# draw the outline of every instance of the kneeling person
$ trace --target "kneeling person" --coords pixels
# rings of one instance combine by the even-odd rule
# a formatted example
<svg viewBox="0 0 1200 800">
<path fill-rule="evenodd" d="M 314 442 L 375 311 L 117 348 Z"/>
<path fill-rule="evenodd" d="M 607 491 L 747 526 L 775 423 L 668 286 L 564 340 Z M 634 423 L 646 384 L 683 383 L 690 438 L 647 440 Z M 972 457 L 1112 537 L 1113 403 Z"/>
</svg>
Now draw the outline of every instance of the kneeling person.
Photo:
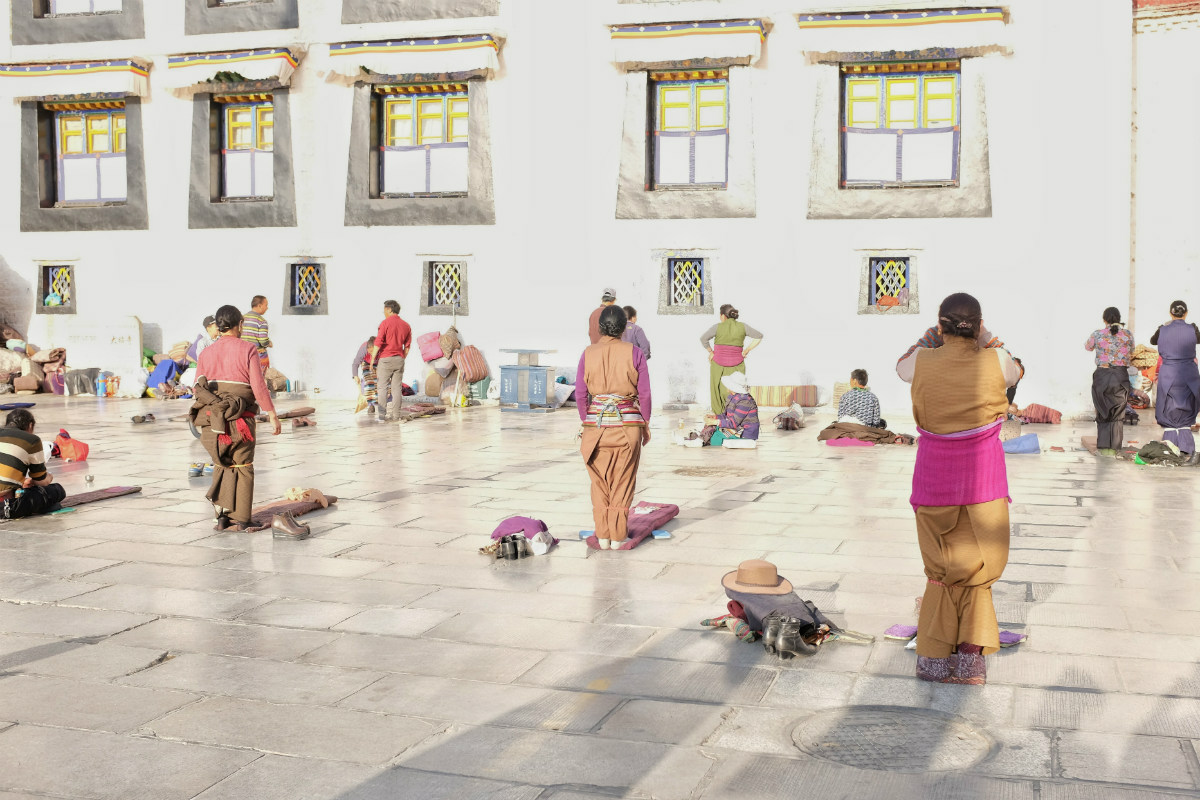
<svg viewBox="0 0 1200 800">
<path fill-rule="evenodd" d="M 55 509 L 66 496 L 62 486 L 54 482 L 45 465 L 45 452 L 41 439 L 34 434 L 35 418 L 27 409 L 16 409 L 8 414 L 4 427 L 0 427 L 0 518 L 15 519 L 46 513 Z"/>
<path fill-rule="evenodd" d="M 880 404 L 876 395 L 868 389 L 868 373 L 862 369 L 856 369 L 851 372 L 850 381 L 850 390 L 844 393 L 839 401 L 838 414 L 838 422 L 855 422 L 872 428 L 886 428 L 886 421 L 881 418 Z"/>
</svg>

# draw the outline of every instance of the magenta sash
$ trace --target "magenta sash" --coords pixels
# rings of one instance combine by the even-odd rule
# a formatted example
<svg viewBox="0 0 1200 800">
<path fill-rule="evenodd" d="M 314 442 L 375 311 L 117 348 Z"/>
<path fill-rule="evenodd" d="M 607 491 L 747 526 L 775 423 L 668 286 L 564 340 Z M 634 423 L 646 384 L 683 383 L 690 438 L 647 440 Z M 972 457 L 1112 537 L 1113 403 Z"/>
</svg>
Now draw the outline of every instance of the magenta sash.
<svg viewBox="0 0 1200 800">
<path fill-rule="evenodd" d="M 724 345 L 714 345 L 714 355 L 713 362 L 723 367 L 732 367 L 737 366 L 744 361 L 743 351 L 740 346 Z"/>
<path fill-rule="evenodd" d="M 970 430 L 944 435 L 934 434 L 918 428 L 919 435 L 910 502 L 914 509 L 919 506 L 954 506 L 980 504 L 1004 497 L 1010 501 L 1003 448 L 999 438 L 1001 423 L 1000 419 L 994 423 Z"/>
</svg>

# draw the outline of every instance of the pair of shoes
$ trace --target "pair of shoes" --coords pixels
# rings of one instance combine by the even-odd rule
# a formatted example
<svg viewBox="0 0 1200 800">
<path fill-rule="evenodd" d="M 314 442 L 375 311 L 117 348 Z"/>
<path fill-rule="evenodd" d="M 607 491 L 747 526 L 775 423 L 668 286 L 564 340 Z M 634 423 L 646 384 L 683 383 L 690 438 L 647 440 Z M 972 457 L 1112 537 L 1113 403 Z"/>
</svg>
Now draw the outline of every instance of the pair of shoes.
<svg viewBox="0 0 1200 800">
<path fill-rule="evenodd" d="M 274 515 L 271 526 L 273 538 L 282 539 L 301 540 L 306 539 L 312 534 L 308 525 L 297 522 L 292 512 Z"/>
<path fill-rule="evenodd" d="M 500 547 L 497 553 L 497 558 L 502 558 L 506 560 L 515 560 L 533 555 L 527 540 L 523 535 L 515 534 L 516 535 L 505 536 L 500 539 Z"/>
<path fill-rule="evenodd" d="M 771 613 L 763 620 L 762 643 L 764 648 L 769 654 L 778 655 L 777 644 L 782 625 L 782 616 L 776 613 Z"/>
<path fill-rule="evenodd" d="M 605 538 L 598 538 L 599 549 L 604 550 L 608 550 L 612 549 L 611 543 L 611 539 Z"/>
<path fill-rule="evenodd" d="M 777 612 L 773 612 L 763 619 L 763 645 L 768 653 L 781 656 L 788 654 L 793 656 L 813 654 L 817 652 L 817 644 L 811 644 L 805 639 L 824 635 L 812 623 Z"/>
<path fill-rule="evenodd" d="M 137 423 L 142 423 L 156 420 L 154 414 L 146 414 L 144 415 L 135 415 L 131 417 L 132 422 Z"/>
<path fill-rule="evenodd" d="M 187 473 L 189 477 L 199 477 L 204 473 L 205 466 L 202 462 L 195 462 L 190 464 Z"/>
<path fill-rule="evenodd" d="M 209 476 L 213 474 L 214 470 L 214 464 L 210 463 L 206 463 L 203 467 L 203 475 Z"/>
</svg>

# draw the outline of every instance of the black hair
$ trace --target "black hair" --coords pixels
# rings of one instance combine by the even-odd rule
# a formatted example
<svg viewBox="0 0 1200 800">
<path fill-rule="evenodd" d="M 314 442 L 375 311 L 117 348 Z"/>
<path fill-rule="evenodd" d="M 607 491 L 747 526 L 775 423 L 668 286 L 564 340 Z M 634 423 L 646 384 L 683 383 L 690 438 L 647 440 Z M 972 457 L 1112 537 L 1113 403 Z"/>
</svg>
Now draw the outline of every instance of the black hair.
<svg viewBox="0 0 1200 800">
<path fill-rule="evenodd" d="M 393 300 L 388 300 L 383 303 L 385 308 L 389 309 L 395 314 L 399 314 L 400 310 L 400 305 L 397 301 Z"/>
<path fill-rule="evenodd" d="M 852 380 L 857 381 L 859 385 L 864 387 L 868 385 L 868 374 L 866 370 L 862 369 L 856 369 L 851 372 L 850 377 Z"/>
<path fill-rule="evenodd" d="M 234 328 L 243 321 L 243 316 L 239 309 L 232 305 L 222 305 L 216 312 L 214 316 L 219 333 L 224 333 Z"/>
<path fill-rule="evenodd" d="M 1103 313 L 1103 319 L 1105 323 L 1109 325 L 1109 332 L 1114 335 L 1119 331 L 1121 323 L 1121 315 L 1119 310 L 1115 307 L 1107 307 Z"/>
<path fill-rule="evenodd" d="M 939 308 L 938 319 L 942 329 L 943 336 L 955 336 L 974 340 L 979 337 L 982 318 L 982 312 L 978 300 L 968 293 L 956 293 L 950 295 L 943 300 Z"/>
<path fill-rule="evenodd" d="M 367 343 L 368 347 L 372 346 L 374 345 L 376 340 L 376 336 L 373 335 L 368 338 Z"/>
<path fill-rule="evenodd" d="M 5 426 L 18 429 L 23 431 L 27 431 L 35 423 L 35 419 L 32 413 L 26 409 L 16 409 L 9 412 L 7 416 Z"/>
<path fill-rule="evenodd" d="M 723 304 L 720 308 L 720 314 L 728 319 L 737 320 L 739 317 L 739 311 L 730 304 Z"/>
<path fill-rule="evenodd" d="M 631 320 L 637 316 L 637 310 L 633 307 L 628 305 L 623 307 L 627 318 L 627 320 Z"/>
<path fill-rule="evenodd" d="M 601 335 L 620 339 L 627 325 L 627 318 L 624 309 L 616 305 L 612 305 L 604 308 L 600 315 L 598 326 Z"/>
<path fill-rule="evenodd" d="M 1188 308 L 1186 302 L 1180 300 L 1176 300 L 1171 303 L 1170 309 L 1170 313 L 1173 318 L 1180 319 L 1184 317 L 1188 312 Z"/>
<path fill-rule="evenodd" d="M 252 300 L 249 307 L 253 310 L 254 308 L 259 306 L 267 301 L 267 297 L 260 295 L 255 295 Z"/>
</svg>

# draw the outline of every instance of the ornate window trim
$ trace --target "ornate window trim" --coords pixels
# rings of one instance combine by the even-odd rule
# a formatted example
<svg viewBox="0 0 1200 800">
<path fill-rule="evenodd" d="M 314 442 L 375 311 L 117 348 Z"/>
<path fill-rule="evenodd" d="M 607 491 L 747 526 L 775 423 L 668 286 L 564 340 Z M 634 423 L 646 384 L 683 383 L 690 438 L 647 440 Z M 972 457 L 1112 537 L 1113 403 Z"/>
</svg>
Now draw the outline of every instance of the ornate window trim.
<svg viewBox="0 0 1200 800">
<path fill-rule="evenodd" d="M 715 313 L 712 276 L 719 259 L 717 252 L 712 250 L 657 250 L 651 255 L 659 275 L 659 290 L 658 313 L 662 315 L 676 316 L 693 315 L 710 315 Z M 678 262 L 700 262 L 700 304 L 690 304 L 673 302 L 676 298 L 674 280 L 676 271 L 675 267 Z"/>
<path fill-rule="evenodd" d="M 78 305 L 77 283 L 74 263 L 40 261 L 38 265 L 38 294 L 35 300 L 35 313 L 49 315 L 77 314 Z M 53 291 L 62 294 L 64 287 L 67 292 L 60 305 L 46 305 L 46 299 Z"/>
<path fill-rule="evenodd" d="M 864 250 L 860 252 L 860 276 L 857 315 L 919 315 L 918 264 L 921 250 Z M 883 273 L 888 269 L 881 269 L 879 262 L 903 262 L 904 270 L 900 280 L 891 280 Z M 906 292 L 896 292 L 895 296 L 900 295 L 896 305 L 883 305 L 876 302 L 880 295 L 898 290 L 901 282 Z M 886 292 L 880 291 L 886 287 Z"/>
<path fill-rule="evenodd" d="M 429 255 L 421 257 L 421 284 L 419 308 L 419 314 L 446 316 L 450 315 L 467 316 L 469 312 L 469 280 L 470 258 L 462 256 L 438 256 Z M 459 280 L 459 299 L 457 304 L 438 302 L 439 280 L 444 280 L 443 270 L 438 270 L 441 265 L 457 265 L 457 276 Z"/>
<path fill-rule="evenodd" d="M 282 315 L 327 315 L 329 291 L 326 264 L 315 260 L 303 259 L 289 260 L 286 266 L 284 295 L 282 307 Z"/>
</svg>

